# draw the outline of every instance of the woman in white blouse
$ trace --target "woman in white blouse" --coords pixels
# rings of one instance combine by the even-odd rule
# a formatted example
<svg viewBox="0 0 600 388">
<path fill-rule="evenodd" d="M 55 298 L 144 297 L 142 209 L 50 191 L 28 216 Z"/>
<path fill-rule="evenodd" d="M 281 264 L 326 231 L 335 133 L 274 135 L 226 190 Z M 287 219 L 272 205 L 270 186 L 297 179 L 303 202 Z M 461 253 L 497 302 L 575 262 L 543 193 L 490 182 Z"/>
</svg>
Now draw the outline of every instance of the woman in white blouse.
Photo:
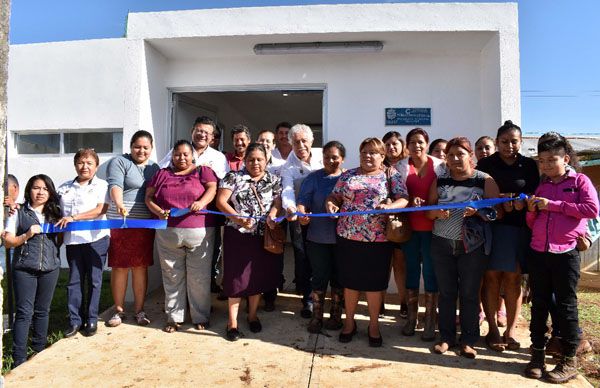
<svg viewBox="0 0 600 388">
<path fill-rule="evenodd" d="M 109 229 L 64 232 L 64 237 L 67 253 L 67 259 L 70 270 L 67 288 L 67 297 L 69 316 L 69 325 L 64 333 L 65 337 L 74 336 L 81 328 L 85 336 L 91 336 L 96 333 L 102 280 L 102 273 L 106 260 L 109 243 Z M 82 148 L 74 155 L 74 164 L 77 177 L 62 184 L 57 190 L 59 197 L 63 216 L 56 225 L 60 227 L 66 227 L 71 221 L 94 220 L 105 220 L 108 206 L 107 195 L 108 187 L 107 182 L 95 176 L 99 163 L 99 157 L 92 148 Z"/>
</svg>

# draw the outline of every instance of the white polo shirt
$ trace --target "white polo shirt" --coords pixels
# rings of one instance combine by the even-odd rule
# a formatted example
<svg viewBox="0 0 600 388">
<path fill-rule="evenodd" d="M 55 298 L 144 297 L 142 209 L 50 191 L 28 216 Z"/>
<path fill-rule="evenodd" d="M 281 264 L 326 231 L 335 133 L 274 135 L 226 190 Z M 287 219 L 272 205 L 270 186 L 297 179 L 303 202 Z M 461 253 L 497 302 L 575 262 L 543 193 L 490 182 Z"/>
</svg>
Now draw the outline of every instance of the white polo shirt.
<svg viewBox="0 0 600 388">
<path fill-rule="evenodd" d="M 93 209 L 100 203 L 109 203 L 107 182 L 95 176 L 88 184 L 81 186 L 76 179 L 70 180 L 64 183 L 58 187 L 57 192 L 60 197 L 60 202 L 62 213 L 64 217 L 76 215 Z M 100 240 L 102 238 L 110 235 L 110 229 L 64 232 L 64 241 L 66 245 L 71 245 L 89 243 Z M 102 215 L 95 220 L 107 220 L 106 215 Z"/>
<path fill-rule="evenodd" d="M 213 170 L 219 179 L 223 178 L 229 170 L 225 155 L 221 152 L 210 147 L 207 147 L 202 154 L 198 155 L 196 150 L 193 151 L 196 166 L 208 166 Z M 165 168 L 171 165 L 173 149 L 171 149 L 163 159 L 158 163 L 161 168 Z"/>
<path fill-rule="evenodd" d="M 281 172 L 282 184 L 283 188 L 282 195 L 282 204 L 284 209 L 288 209 L 290 207 L 296 207 L 296 197 L 299 192 L 301 183 L 305 179 L 307 175 L 313 171 L 323 168 L 323 157 L 321 148 L 312 148 L 310 163 L 303 162 L 297 157 L 293 151 L 289 155 L 286 162 L 282 167 Z"/>
</svg>

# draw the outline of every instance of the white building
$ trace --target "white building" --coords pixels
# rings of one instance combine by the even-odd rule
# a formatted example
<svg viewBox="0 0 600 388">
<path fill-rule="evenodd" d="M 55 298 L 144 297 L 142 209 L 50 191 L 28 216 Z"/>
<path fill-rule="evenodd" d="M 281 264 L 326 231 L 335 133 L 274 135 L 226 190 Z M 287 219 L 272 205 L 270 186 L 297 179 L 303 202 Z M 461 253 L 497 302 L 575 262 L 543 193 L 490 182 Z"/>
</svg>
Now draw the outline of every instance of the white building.
<svg viewBox="0 0 600 388">
<path fill-rule="evenodd" d="M 421 125 L 433 138 L 463 135 L 475 140 L 481 134 L 493 134 L 506 118 L 520 123 L 518 19 L 517 4 L 422 4 L 320 5 L 221 9 L 129 14 L 125 38 L 15 45 L 10 46 L 8 98 L 9 170 L 23 182 L 34 173 L 47 173 L 58 183 L 75 176 L 71 156 L 81 146 L 91 146 L 102 152 L 102 160 L 129 148 L 129 137 L 138 129 L 150 130 L 155 136 L 155 160 L 162 157 L 176 138 L 189 138 L 189 129 L 195 117 L 204 113 L 215 117 L 226 130 L 237 123 L 244 123 L 254 130 L 273 127 L 278 121 L 303 122 L 315 127 L 319 141 L 340 140 L 348 147 L 347 168 L 358 164 L 358 143 L 367 136 L 381 136 L 390 129 L 405 133 L 417 125 L 386 125 L 386 108 L 430 108 L 431 125 Z M 282 48 L 281 43 L 304 43 Z"/>
</svg>

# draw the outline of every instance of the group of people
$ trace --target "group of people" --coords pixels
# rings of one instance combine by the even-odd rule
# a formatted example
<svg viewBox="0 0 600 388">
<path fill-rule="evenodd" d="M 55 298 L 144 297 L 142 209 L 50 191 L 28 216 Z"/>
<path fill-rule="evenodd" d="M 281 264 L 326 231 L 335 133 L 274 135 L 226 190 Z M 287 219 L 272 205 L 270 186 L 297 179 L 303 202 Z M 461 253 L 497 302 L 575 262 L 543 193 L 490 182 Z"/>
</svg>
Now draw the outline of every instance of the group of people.
<svg viewBox="0 0 600 388">
<path fill-rule="evenodd" d="M 369 317 L 367 336 L 370 347 L 383 346 L 378 322 L 391 272 L 396 281 L 401 302 L 402 334 L 410 337 L 416 332 L 420 299 L 425 305 L 422 340 L 436 341 L 433 351 L 440 354 L 459 344 L 462 357 L 475 358 L 482 317 L 490 324 L 485 344 L 496 352 L 521 348 L 514 335 L 521 304 L 521 275 L 529 272 L 532 298 L 532 358 L 524 374 L 561 383 L 576 376 L 575 354 L 579 341 L 576 290 L 579 271 L 579 249 L 586 244 L 586 220 L 598 217 L 598 196 L 591 181 L 578 171 L 577 157 L 566 138 L 552 131 L 538 139 L 538 162 L 521 154 L 522 129 L 508 120 L 498 129 L 495 140 L 484 135 L 474 145 L 465 137 L 431 140 L 423 128 L 414 128 L 403 137 L 396 131 L 363 140 L 359 147 L 359 167 L 344 169 L 346 150 L 340 141 L 330 141 L 321 149 L 313 148 L 313 133 L 307 125 L 280 123 L 274 131 L 262 130 L 253 144 L 250 130 L 242 124 L 231 128 L 232 152 L 224 154 L 214 147 L 216 125 L 209 117 L 199 117 L 191 129 L 191 140 L 178 140 L 165 158 L 157 164 L 149 160 L 154 145 L 151 133 L 136 131 L 130 142 L 131 152 L 110 160 L 105 181 L 96 176 L 98 157 L 92 148 L 80 149 L 73 158 L 77 177 L 56 188 L 46 175 L 34 175 L 26 185 L 23 204 L 9 219 L 3 236 L 6 247 L 13 247 L 16 311 L 13 352 L 16 365 L 25 361 L 29 326 L 33 323 L 32 349 L 40 352 L 45 346 L 50 301 L 58 278 L 59 246 L 66 243 L 69 268 L 68 303 L 70 324 L 64 336 L 96 333 L 102 273 L 108 255 L 115 311 L 106 324 L 117 327 L 123 320 L 128 273 L 131 269 L 136 322 L 145 326 L 151 321 L 144 311 L 148 266 L 153 264 L 153 249 L 160 263 L 165 294 L 166 332 L 177 331 L 188 315 L 196 330 L 210 327 L 211 285 L 218 283 L 228 301 L 227 340 L 234 341 L 242 336 L 237 319 L 242 298 L 247 300 L 247 327 L 255 334 L 263 329 L 257 312 L 263 295 L 265 311 L 272 311 L 283 282 L 283 254 L 265 250 L 264 236 L 278 227 L 289 229 L 294 255 L 296 292 L 302 296 L 300 316 L 309 319 L 307 331 L 340 330 L 339 342 L 352 342 L 358 327 L 354 318 L 361 292 L 366 294 Z M 62 228 L 74 221 L 101 219 L 166 219 L 167 229 L 109 229 L 41 234 L 41 223 L 53 223 Z M 403 244 L 387 241 L 389 209 L 439 205 L 434 210 L 408 212 L 409 237 Z M 552 372 L 544 371 L 548 314 L 561 342 L 562 359 Z M 455 207 L 455 203 L 507 197 L 514 199 L 490 208 Z M 328 287 L 331 291 L 329 318 L 323 320 Z M 172 208 L 190 210 L 182 216 L 169 214 Z M 330 213 L 330 217 L 310 217 L 315 213 Z M 222 211 L 224 217 L 204 210 Z M 282 215 L 286 218 L 280 225 L 275 220 Z M 337 212 L 357 212 L 337 217 Z M 425 293 L 420 296 L 421 278 Z M 499 326 L 507 326 L 501 336 Z"/>
</svg>

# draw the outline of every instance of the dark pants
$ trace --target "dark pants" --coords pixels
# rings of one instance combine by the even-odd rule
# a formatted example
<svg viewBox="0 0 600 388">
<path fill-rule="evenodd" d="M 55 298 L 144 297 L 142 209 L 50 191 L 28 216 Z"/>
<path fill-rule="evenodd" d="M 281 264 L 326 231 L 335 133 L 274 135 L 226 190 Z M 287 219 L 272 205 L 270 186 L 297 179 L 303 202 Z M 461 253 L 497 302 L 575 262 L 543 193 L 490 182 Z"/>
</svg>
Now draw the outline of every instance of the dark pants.
<svg viewBox="0 0 600 388">
<path fill-rule="evenodd" d="M 277 288 L 264 292 L 263 295 L 265 302 L 270 302 L 274 303 L 278 294 L 278 290 Z M 281 261 L 280 263 L 275 263 L 275 265 L 279 265 L 281 269 L 279 288 L 279 291 L 283 290 L 285 279 L 283 272 L 284 266 L 284 258 L 285 254 L 279 256 Z M 285 232 L 287 228 L 288 223 L 286 220 L 282 220 L 281 226 Z"/>
<path fill-rule="evenodd" d="M 15 319 L 13 327 L 13 357 L 15 367 L 21 364 L 27 360 L 27 345 L 30 326 L 32 327 L 32 340 L 31 347 L 36 352 L 40 352 L 46 348 L 50 306 L 59 275 L 59 268 L 52 271 L 46 272 L 31 270 L 23 270 L 15 269 L 13 273 L 13 281 L 16 309 Z"/>
<path fill-rule="evenodd" d="M 211 282 L 215 283 L 221 271 L 222 259 L 222 238 L 221 233 L 222 227 L 218 225 L 215 229 L 213 251 L 211 266 Z"/>
<path fill-rule="evenodd" d="M 421 276 L 423 273 L 423 278 L 425 291 L 435 293 L 438 291 L 437 284 L 431 257 L 431 243 L 432 233 L 428 231 L 413 231 L 410 239 L 402 245 L 402 249 L 405 255 L 406 267 L 406 289 L 419 289 Z"/>
<path fill-rule="evenodd" d="M 109 237 L 107 236 L 99 240 L 91 243 L 67 245 L 67 259 L 70 271 L 69 276 L 69 282 L 67 286 L 67 292 L 69 319 L 71 325 L 81 326 L 83 322 L 90 323 L 97 323 L 102 281 L 102 276 L 103 270 L 106 260 L 109 243 Z M 86 293 L 86 282 L 87 284 L 87 296 Z"/>
<path fill-rule="evenodd" d="M 439 327 L 441 340 L 452 345 L 456 343 L 456 307 L 457 297 L 459 297 L 461 335 L 460 342 L 465 345 L 473 346 L 479 339 L 479 288 L 488 260 L 481 247 L 470 253 L 465 253 L 463 242 L 459 240 L 452 240 L 433 235 L 431 246 L 431 254 L 439 291 Z"/>
<path fill-rule="evenodd" d="M 327 244 L 308 241 L 306 243 L 306 252 L 309 259 L 312 270 L 311 286 L 312 290 L 326 292 L 330 283 L 332 288 L 340 288 L 339 284 L 337 280 L 336 261 L 335 256 L 336 244 Z"/>
<path fill-rule="evenodd" d="M 547 319 L 553 303 L 553 293 L 556 299 L 556 318 L 560 332 L 564 355 L 568 357 L 574 357 L 579 343 L 577 296 L 576 292 L 580 273 L 580 257 L 578 251 L 573 250 L 568 252 L 560 254 L 533 251 L 528 260 L 529 275 L 532 300 L 530 330 L 533 347 L 542 350 L 545 346 L 545 335 L 547 331 Z"/>
<path fill-rule="evenodd" d="M 311 265 L 306 253 L 306 247 L 305 245 L 308 226 L 301 226 L 298 220 L 297 221 L 289 222 L 291 239 L 294 252 L 295 274 L 296 292 L 303 296 L 302 300 L 304 304 L 310 300 L 310 295 L 312 291 L 310 281 L 312 274 Z"/>
</svg>

